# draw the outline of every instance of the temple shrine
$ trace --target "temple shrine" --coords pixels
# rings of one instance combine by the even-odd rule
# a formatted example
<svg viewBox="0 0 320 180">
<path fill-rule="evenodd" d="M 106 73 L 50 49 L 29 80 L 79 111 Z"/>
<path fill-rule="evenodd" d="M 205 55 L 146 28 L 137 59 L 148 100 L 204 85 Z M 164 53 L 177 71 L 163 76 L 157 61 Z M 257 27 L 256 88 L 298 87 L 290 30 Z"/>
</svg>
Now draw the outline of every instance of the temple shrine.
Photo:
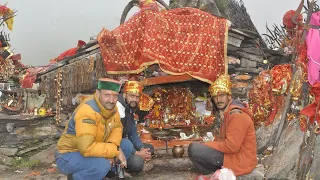
<svg viewBox="0 0 320 180">
<path fill-rule="evenodd" d="M 186 150 L 178 155 L 174 152 L 176 148 L 186 149 L 191 142 L 213 141 L 218 132 L 215 128 L 221 123 L 217 115 L 217 110 L 211 100 L 208 88 L 219 76 L 228 74 L 231 78 L 233 98 L 241 101 L 252 111 L 256 130 L 259 165 L 264 168 L 264 178 L 287 177 L 291 174 L 302 179 L 313 175 L 319 177 L 317 162 L 319 162 L 319 136 L 320 128 L 319 99 L 320 89 L 319 73 L 316 65 L 319 58 L 315 51 L 310 50 L 320 43 L 313 37 L 319 29 L 319 8 L 314 1 L 300 4 L 296 10 L 291 10 L 283 15 L 283 28 L 268 29 L 268 34 L 260 35 L 251 20 L 242 1 L 233 0 L 225 1 L 176 0 L 166 4 L 162 1 L 133 0 L 125 7 L 118 27 L 111 31 L 103 28 L 97 36 L 91 37 L 89 41 L 80 40 L 71 48 L 51 59 L 47 66 L 35 67 L 27 67 L 20 63 L 21 55 L 12 53 L 9 36 L 2 32 L 0 36 L 0 93 L 1 100 L 0 131 L 5 137 L 25 131 L 20 127 L 50 121 L 50 126 L 59 137 L 76 107 L 87 97 L 95 91 L 99 78 L 107 77 L 124 82 L 128 80 L 140 81 L 144 86 L 144 91 L 140 99 L 139 108 L 134 112 L 139 135 L 142 141 L 153 145 L 160 158 L 171 156 L 180 158 L 188 156 Z M 17 150 L 7 157 L 30 155 L 37 148 L 20 144 L 14 145 L 9 143 L 0 147 Z M 4 6 L 0 6 L 0 14 L 5 17 L 1 24 L 6 23 L 8 30 L 12 29 L 14 11 Z M 294 163 L 287 163 L 290 170 L 277 169 L 276 166 L 281 158 L 294 159 Z M 140 11 L 128 17 L 130 10 L 136 5 Z M 308 14 L 303 14 L 302 8 L 306 4 Z M 291 149 L 295 149 L 295 153 L 286 153 Z M 298 138 L 295 142 L 290 135 Z M 309 58 L 314 57 L 314 62 Z"/>
</svg>

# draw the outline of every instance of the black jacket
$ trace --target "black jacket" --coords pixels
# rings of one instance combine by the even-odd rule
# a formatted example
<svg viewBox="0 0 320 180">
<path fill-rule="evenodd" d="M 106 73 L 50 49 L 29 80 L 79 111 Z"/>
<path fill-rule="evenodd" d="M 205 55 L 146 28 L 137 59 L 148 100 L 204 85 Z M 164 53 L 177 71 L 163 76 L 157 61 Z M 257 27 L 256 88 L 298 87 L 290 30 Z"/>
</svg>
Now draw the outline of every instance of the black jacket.
<svg viewBox="0 0 320 180">
<path fill-rule="evenodd" d="M 119 94 L 118 101 L 125 109 L 125 117 L 123 117 L 121 118 L 121 122 L 123 126 L 123 132 L 122 137 L 124 138 L 128 138 L 133 144 L 135 148 L 135 149 L 139 151 L 141 149 L 143 145 L 141 140 L 137 132 L 136 123 L 134 119 L 134 112 L 126 102 L 123 97 L 123 94 Z M 118 105 L 118 110 L 120 111 L 121 109 Z"/>
</svg>

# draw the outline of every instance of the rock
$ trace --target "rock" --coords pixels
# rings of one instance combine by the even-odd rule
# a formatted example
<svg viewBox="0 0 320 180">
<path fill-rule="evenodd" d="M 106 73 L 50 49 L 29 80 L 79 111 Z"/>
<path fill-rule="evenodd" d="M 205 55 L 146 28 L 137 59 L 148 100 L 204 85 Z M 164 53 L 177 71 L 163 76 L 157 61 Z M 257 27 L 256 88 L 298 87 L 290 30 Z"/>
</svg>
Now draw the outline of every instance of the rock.
<svg viewBox="0 0 320 180">
<path fill-rule="evenodd" d="M 52 145 L 45 149 L 32 156 L 31 156 L 29 160 L 33 161 L 37 160 L 35 161 L 40 161 L 42 163 L 51 164 L 55 161 L 54 156 L 54 155 L 56 148 L 56 144 L 52 144 Z"/>
<path fill-rule="evenodd" d="M 230 44 L 227 45 L 227 50 L 230 51 L 236 51 L 240 48 L 235 46 L 234 46 Z"/>
<path fill-rule="evenodd" d="M 247 48 L 254 47 L 254 45 L 250 43 L 249 43 L 245 40 L 244 40 L 241 45 L 240 47 L 243 48 Z"/>
<path fill-rule="evenodd" d="M 263 63 L 264 58 L 261 56 L 256 55 L 245 52 L 239 51 L 237 53 L 243 58 L 257 62 L 262 63 Z"/>
<path fill-rule="evenodd" d="M 260 37 L 259 33 L 256 31 L 245 29 L 241 29 L 242 32 L 250 36 L 253 36 L 249 38 L 251 38 L 255 39 Z"/>
<path fill-rule="evenodd" d="M 241 58 L 240 61 L 240 66 L 246 68 L 252 68 L 257 67 L 257 62 L 253 61 L 243 58 Z"/>
<path fill-rule="evenodd" d="M 237 180 L 263 180 L 264 178 L 265 168 L 264 170 L 263 164 L 262 166 L 261 164 L 257 166 L 250 174 L 239 176 L 238 175 Z"/>
<path fill-rule="evenodd" d="M 265 55 L 268 59 L 269 58 L 272 56 L 270 53 L 265 53 Z"/>
<path fill-rule="evenodd" d="M 244 38 L 243 36 L 233 33 L 229 33 L 228 40 L 228 46 L 231 45 L 236 47 L 240 47 L 241 44 Z"/>
<path fill-rule="evenodd" d="M 39 146 L 41 148 L 49 146 L 53 144 L 56 145 L 57 142 L 53 140 L 48 138 L 49 139 L 44 140 Z"/>
<path fill-rule="evenodd" d="M 299 179 L 305 179 L 310 168 L 313 160 L 313 157 L 316 140 L 316 135 L 313 131 L 314 127 L 313 128 L 312 125 L 308 127 L 310 127 L 309 132 L 305 133 L 304 134 L 304 139 L 303 144 L 301 147 L 299 158 L 299 161 L 296 174 L 298 180 Z M 310 132 L 310 130 L 312 130 L 311 133 Z"/>
<path fill-rule="evenodd" d="M 290 54 L 289 56 L 285 56 L 281 57 L 280 61 L 282 64 L 291 62 L 292 57 Z"/>
<path fill-rule="evenodd" d="M 261 56 L 263 56 L 262 52 L 258 48 L 252 47 L 248 47 L 250 48 L 241 48 L 238 50 L 245 52 L 256 55 Z"/>
<path fill-rule="evenodd" d="M 12 163 L 12 159 L 14 158 L 12 158 L 0 153 L 0 162 L 6 165 L 10 166 Z"/>
<path fill-rule="evenodd" d="M 272 56 L 268 58 L 269 63 L 274 64 L 279 64 L 280 62 L 280 58 L 282 57 L 276 56 Z"/>
<path fill-rule="evenodd" d="M 261 49 L 266 53 L 269 53 L 273 55 L 279 55 L 283 56 L 285 54 L 283 50 L 281 49 L 277 50 L 273 50 L 265 48 Z"/>
<path fill-rule="evenodd" d="M 0 124 L 0 133 L 7 132 L 7 130 L 6 125 L 2 124 Z"/>
<path fill-rule="evenodd" d="M 49 125 L 47 126 L 41 127 L 37 127 L 35 128 L 35 132 L 34 136 L 38 137 L 39 136 L 57 136 L 55 135 L 59 132 L 58 131 L 55 125 Z"/>
<path fill-rule="evenodd" d="M 170 3 L 170 9 L 185 7 L 201 8 L 202 10 L 211 14 L 218 15 L 216 16 L 221 16 L 221 14 L 215 2 L 216 1 L 210 0 L 205 0 L 207 1 L 201 0 L 187 0 L 189 1 L 183 0 L 176 0 Z"/>
<path fill-rule="evenodd" d="M 23 145 L 24 141 L 28 140 L 31 141 L 33 139 L 30 135 L 29 137 L 25 136 L 20 136 L 16 134 L 10 134 L 6 137 L 5 137 L 3 142 L 2 143 L 0 147 L 18 147 L 22 145 Z"/>
<path fill-rule="evenodd" d="M 15 155 L 18 151 L 18 148 L 0 148 L 0 154 L 3 154 L 7 156 L 11 156 Z"/>
<path fill-rule="evenodd" d="M 275 139 L 277 134 L 280 123 L 281 118 L 282 116 L 283 108 L 280 108 L 277 113 L 273 122 L 273 123 L 267 126 L 262 125 L 257 128 L 256 131 L 257 146 L 257 150 L 259 154 L 263 152 L 266 148 L 272 145 L 273 145 Z"/>
<path fill-rule="evenodd" d="M 28 147 L 25 145 L 21 145 L 17 148 L 22 149 L 24 149 Z"/>
<path fill-rule="evenodd" d="M 310 169 L 306 179 L 320 179 L 320 165 L 319 167 L 320 161 L 320 136 L 318 136 L 317 135 L 316 140 L 314 151 L 314 155 Z"/>
<path fill-rule="evenodd" d="M 43 124 L 45 125 L 40 125 L 26 128 L 22 129 L 21 129 L 16 133 L 20 136 L 17 138 L 26 139 L 32 139 L 44 137 L 51 136 L 56 136 L 58 131 L 55 125 L 49 124 Z"/>
<path fill-rule="evenodd" d="M 0 173 L 6 170 L 7 168 L 8 170 L 8 167 L 4 165 L 1 165 L 0 163 Z"/>
<path fill-rule="evenodd" d="M 228 49 L 227 54 L 229 56 L 233 56 L 235 58 L 239 58 L 240 56 L 238 52 L 239 51 L 229 51 Z"/>
<path fill-rule="evenodd" d="M 39 149 L 39 147 L 38 146 L 34 146 L 34 147 L 27 148 L 19 151 L 19 152 L 16 154 L 20 156 L 29 152 Z"/>
<path fill-rule="evenodd" d="M 36 150 L 46 148 L 48 146 L 53 145 L 51 144 L 56 144 L 56 141 L 52 138 L 47 138 L 43 140 L 43 141 L 39 139 L 38 140 L 34 140 L 30 141 L 31 140 L 25 141 L 25 143 L 24 144 L 19 146 L 20 147 L 25 147 L 23 148 L 19 148 L 20 151 L 16 154 L 21 155 L 22 155 Z"/>
<path fill-rule="evenodd" d="M 288 179 L 293 180 L 297 179 L 296 177 L 299 158 L 300 148 L 303 142 L 303 133 L 300 129 L 298 120 L 293 119 L 289 124 L 285 127 L 281 135 L 279 142 L 274 151 L 271 158 L 266 163 L 267 166 L 266 179 Z"/>
</svg>

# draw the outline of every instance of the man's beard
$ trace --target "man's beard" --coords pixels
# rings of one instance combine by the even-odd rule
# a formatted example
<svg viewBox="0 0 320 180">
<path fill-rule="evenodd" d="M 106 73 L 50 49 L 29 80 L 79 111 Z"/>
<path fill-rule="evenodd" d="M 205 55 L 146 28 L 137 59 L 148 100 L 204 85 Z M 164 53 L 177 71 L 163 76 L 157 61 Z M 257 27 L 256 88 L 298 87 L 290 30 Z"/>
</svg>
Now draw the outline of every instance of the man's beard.
<svg viewBox="0 0 320 180">
<path fill-rule="evenodd" d="M 223 102 L 218 102 L 216 105 L 216 107 L 219 109 L 217 110 L 224 111 L 226 109 L 230 101 L 229 101 L 225 103 Z M 223 107 L 219 107 L 220 104 L 224 104 L 224 106 Z"/>
<path fill-rule="evenodd" d="M 132 108 L 136 108 L 138 103 L 134 101 L 129 101 L 128 103 L 128 100 L 126 100 L 127 104 Z"/>
<path fill-rule="evenodd" d="M 225 110 L 227 106 L 227 104 L 225 105 L 221 108 L 217 105 L 218 110 Z"/>
<path fill-rule="evenodd" d="M 129 104 L 131 108 L 136 108 L 137 107 L 137 103 L 133 101 L 134 102 L 130 102 Z"/>
</svg>

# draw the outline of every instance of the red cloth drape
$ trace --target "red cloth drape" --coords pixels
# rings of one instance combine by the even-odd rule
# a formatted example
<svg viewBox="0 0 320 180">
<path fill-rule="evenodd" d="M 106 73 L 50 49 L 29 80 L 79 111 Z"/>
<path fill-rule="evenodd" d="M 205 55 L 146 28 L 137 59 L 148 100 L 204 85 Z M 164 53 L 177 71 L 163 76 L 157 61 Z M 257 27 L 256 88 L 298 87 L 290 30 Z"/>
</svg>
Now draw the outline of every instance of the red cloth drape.
<svg viewBox="0 0 320 180">
<path fill-rule="evenodd" d="M 37 77 L 37 74 L 43 72 L 47 71 L 49 69 L 52 64 L 51 62 L 49 65 L 41 67 L 34 67 L 27 69 L 27 71 L 25 77 L 21 80 L 20 84 L 21 82 L 21 88 L 32 88 L 33 84 L 35 81 Z"/>
<path fill-rule="evenodd" d="M 311 123 L 313 123 L 315 119 L 320 125 L 320 111 L 318 111 L 318 115 L 316 114 L 318 106 L 318 104 L 320 101 L 320 82 L 316 82 L 312 87 L 310 91 L 310 94 L 313 94 L 315 98 L 315 101 L 311 104 L 306 107 L 300 111 L 300 113 L 309 117 L 310 124 Z"/>
<path fill-rule="evenodd" d="M 143 11 L 134 16 L 125 23 L 111 32 L 105 29 L 100 32 L 98 39 L 105 67 L 108 74 L 115 74 L 136 73 L 140 72 L 149 65 L 157 63 L 164 72 L 176 75 L 186 73 L 196 78 L 210 83 L 214 81 L 218 75 L 226 73 L 227 63 L 225 63 L 226 54 L 227 20 L 223 18 L 219 18 L 195 8 L 182 8 L 158 12 L 150 11 Z"/>
<path fill-rule="evenodd" d="M 83 42 L 85 41 L 79 40 L 78 41 L 77 47 L 73 48 L 71 48 L 62 53 L 57 57 L 57 61 L 60 61 L 67 57 L 68 57 L 72 56 L 76 54 L 78 49 L 79 48 L 87 43 Z"/>
<path fill-rule="evenodd" d="M 60 61 L 67 57 L 69 57 L 75 55 L 77 52 L 77 48 L 72 48 L 60 54 L 57 58 L 58 61 Z"/>
</svg>

